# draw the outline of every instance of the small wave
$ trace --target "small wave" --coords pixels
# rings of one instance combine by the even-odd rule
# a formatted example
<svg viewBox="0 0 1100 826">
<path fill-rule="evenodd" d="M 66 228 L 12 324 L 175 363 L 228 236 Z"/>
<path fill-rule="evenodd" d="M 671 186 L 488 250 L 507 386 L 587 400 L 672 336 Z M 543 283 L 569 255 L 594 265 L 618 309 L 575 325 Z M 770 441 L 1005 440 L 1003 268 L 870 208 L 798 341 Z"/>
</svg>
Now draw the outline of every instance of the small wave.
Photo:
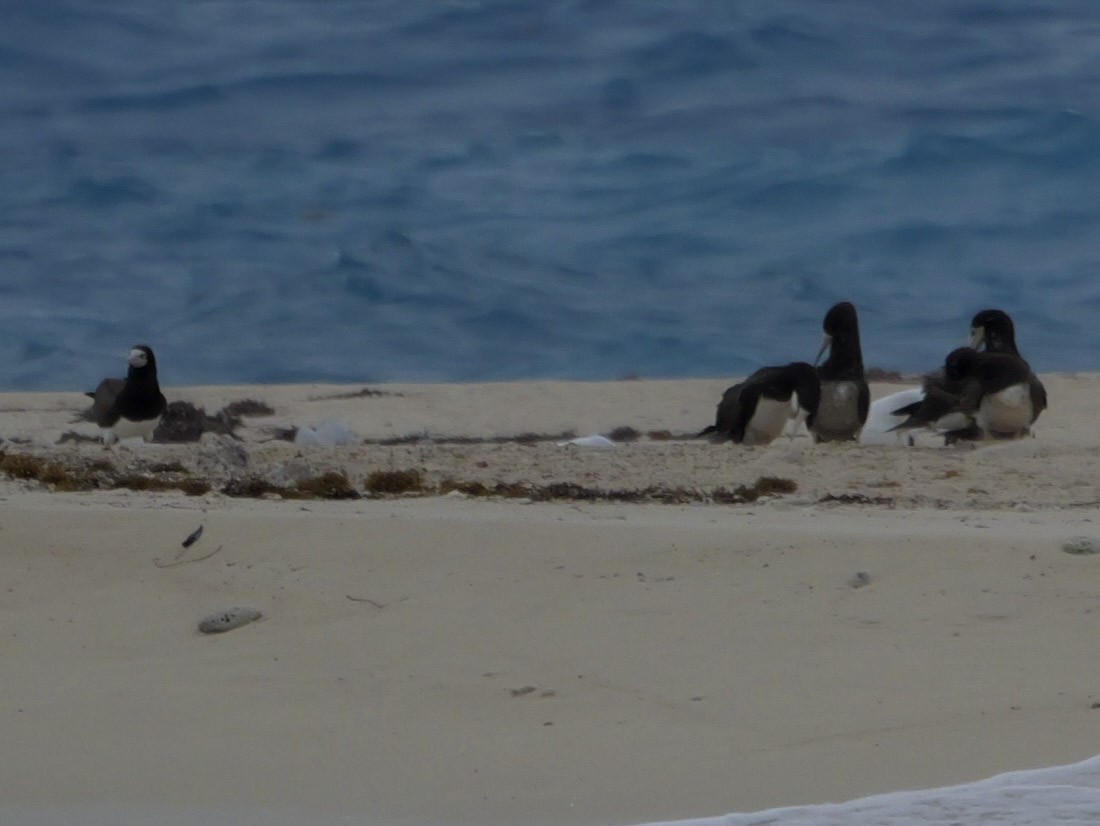
<svg viewBox="0 0 1100 826">
<path fill-rule="evenodd" d="M 630 56 L 631 63 L 647 74 L 667 78 L 707 75 L 729 71 L 741 72 L 754 69 L 757 65 L 732 38 L 694 31 L 684 31 L 665 36 L 633 52 Z"/>
<path fill-rule="evenodd" d="M 459 37 L 507 43 L 517 38 L 532 39 L 545 35 L 549 22 L 547 16 L 537 4 L 505 0 L 501 2 L 440 3 L 425 7 L 426 16 L 403 25 L 398 31 L 404 36 L 419 38 Z"/>
<path fill-rule="evenodd" d="M 642 95 L 639 85 L 633 80 L 623 77 L 617 77 L 605 82 L 599 92 L 599 101 L 602 108 L 610 112 L 621 113 L 629 112 L 638 108 L 642 100 Z"/>
<path fill-rule="evenodd" d="M 834 205 L 845 197 L 849 197 L 857 189 L 851 181 L 837 178 L 818 178 L 812 179 L 792 180 L 773 182 L 747 191 L 737 199 L 737 203 L 744 207 L 754 209 L 779 209 L 793 211 L 811 211 Z"/>
<path fill-rule="evenodd" d="M 947 7 L 949 19 L 967 26 L 990 26 L 1001 25 L 1018 26 L 1030 23 L 1057 20 L 1058 16 L 1054 9 L 1025 4 L 973 3 L 969 4 L 959 4 L 955 7 Z"/>
<path fill-rule="evenodd" d="M 105 178 L 83 177 L 75 179 L 71 184 L 68 191 L 70 201 L 88 207 L 116 206 L 126 204 L 147 204 L 156 201 L 158 196 L 157 188 L 147 180 L 138 177 L 125 175 Z"/>
<path fill-rule="evenodd" d="M 1100 122 L 1082 113 L 1063 110 L 1052 113 L 1036 113 L 1017 131 L 1004 137 L 1005 145 L 1029 158 L 1049 171 L 1097 165 L 1100 161 Z"/>
<path fill-rule="evenodd" d="M 365 149 L 361 142 L 344 138 L 334 138 L 327 141 L 314 153 L 314 157 L 319 160 L 332 160 L 343 161 L 361 157 Z"/>
<path fill-rule="evenodd" d="M 1005 149 L 988 140 L 969 136 L 932 133 L 923 133 L 910 140 L 901 153 L 883 165 L 883 171 L 908 173 L 917 172 L 927 173 L 937 169 L 958 169 L 961 165 L 971 169 L 975 165 L 991 165 L 1022 160 L 1020 155 Z"/>
<path fill-rule="evenodd" d="M 690 169 L 692 165 L 691 161 L 685 156 L 668 152 L 659 153 L 655 152 L 626 152 L 614 158 L 605 168 L 621 172 L 643 173 L 664 172 L 676 172 Z"/>
<path fill-rule="evenodd" d="M 160 111 L 184 108 L 218 102 L 224 99 L 225 93 L 223 88 L 206 83 L 186 87 L 146 92 L 139 92 L 88 97 L 76 105 L 77 112 L 95 113 L 134 110 L 147 110 Z"/>
<path fill-rule="evenodd" d="M 813 31 L 816 24 L 811 22 L 785 19 L 776 19 L 754 27 L 749 32 L 749 38 L 756 45 L 773 52 L 790 52 L 798 55 L 800 59 L 806 58 L 805 49 L 819 50 L 834 49 L 840 44 L 836 38 L 825 34 L 821 31 Z"/>
<path fill-rule="evenodd" d="M 258 94 L 320 95 L 326 97 L 338 97 L 350 92 L 362 93 L 418 85 L 419 81 L 371 71 L 352 71 L 339 73 L 318 71 L 296 73 L 270 74 L 214 84 L 204 83 L 154 90 L 135 91 L 127 93 L 89 97 L 78 103 L 75 109 L 82 112 L 104 112 L 138 110 L 164 111 L 207 105 L 232 99 L 239 95 Z"/>
</svg>

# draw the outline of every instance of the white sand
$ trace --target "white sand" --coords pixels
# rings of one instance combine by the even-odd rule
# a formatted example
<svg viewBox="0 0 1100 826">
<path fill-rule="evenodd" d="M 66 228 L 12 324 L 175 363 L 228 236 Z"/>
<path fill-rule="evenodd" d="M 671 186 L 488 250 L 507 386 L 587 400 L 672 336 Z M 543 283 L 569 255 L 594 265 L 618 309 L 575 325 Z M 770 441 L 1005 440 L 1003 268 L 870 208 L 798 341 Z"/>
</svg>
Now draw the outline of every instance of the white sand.
<svg viewBox="0 0 1100 826">
<path fill-rule="evenodd" d="M 671 505 L 428 498 L 306 502 L 112 491 L 61 494 L 21 480 L 0 482 L 0 652 L 4 688 L 0 695 L 0 798 L 7 807 L 126 805 L 178 808 L 303 810 L 379 822 L 470 824 L 623 824 L 829 800 L 977 779 L 997 772 L 1079 760 L 1100 751 L 1100 660 L 1095 655 L 1100 558 L 1064 554 L 1061 542 L 1080 533 L 1100 540 L 1100 432 L 1094 423 L 1100 378 L 1049 376 L 1051 403 L 1032 440 L 961 450 L 810 446 L 805 438 L 761 449 L 649 440 L 608 450 L 489 444 L 307 448 L 260 440 L 265 426 L 342 419 L 363 438 L 607 432 L 617 425 L 690 433 L 708 423 L 725 382 L 546 383 L 378 388 L 402 395 L 309 401 L 347 388 L 196 388 L 167 392 L 215 408 L 234 398 L 262 398 L 276 408 L 275 420 L 252 419 L 244 432 L 250 472 L 268 473 L 290 461 L 344 469 L 357 487 L 371 469 L 419 468 L 429 482 L 446 478 L 538 484 L 566 481 L 602 490 L 668 485 L 707 491 L 773 474 L 797 481 L 796 493 L 748 505 Z M 0 436 L 30 439 L 6 451 L 119 461 L 197 461 L 201 445 L 160 445 L 111 451 L 92 445 L 50 447 L 82 402 L 78 393 L 0 395 Z M 201 616 L 236 604 L 259 608 L 265 619 L 218 637 L 196 633 Z M 206 560 L 161 569 L 199 523 L 205 535 L 181 560 L 222 549 Z M 828 495 L 879 498 L 878 506 L 820 503 Z M 846 581 L 862 569 L 872 582 L 855 590 Z"/>
</svg>

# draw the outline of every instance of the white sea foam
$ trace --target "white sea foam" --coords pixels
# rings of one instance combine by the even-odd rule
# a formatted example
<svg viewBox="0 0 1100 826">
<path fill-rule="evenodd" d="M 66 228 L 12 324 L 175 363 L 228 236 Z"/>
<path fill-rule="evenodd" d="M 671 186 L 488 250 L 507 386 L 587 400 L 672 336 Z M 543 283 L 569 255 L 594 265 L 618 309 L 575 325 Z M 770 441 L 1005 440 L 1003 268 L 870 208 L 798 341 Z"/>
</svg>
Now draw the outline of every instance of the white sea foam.
<svg viewBox="0 0 1100 826">
<path fill-rule="evenodd" d="M 1030 826 L 1034 824 L 1057 824 L 1061 826 L 1094 826 L 1100 822 L 1100 755 L 1075 764 L 1042 769 L 1007 773 L 970 784 L 924 790 L 882 794 L 842 803 L 779 808 L 750 813 L 739 813 L 710 818 L 666 822 L 661 826 L 915 826 Z"/>
</svg>

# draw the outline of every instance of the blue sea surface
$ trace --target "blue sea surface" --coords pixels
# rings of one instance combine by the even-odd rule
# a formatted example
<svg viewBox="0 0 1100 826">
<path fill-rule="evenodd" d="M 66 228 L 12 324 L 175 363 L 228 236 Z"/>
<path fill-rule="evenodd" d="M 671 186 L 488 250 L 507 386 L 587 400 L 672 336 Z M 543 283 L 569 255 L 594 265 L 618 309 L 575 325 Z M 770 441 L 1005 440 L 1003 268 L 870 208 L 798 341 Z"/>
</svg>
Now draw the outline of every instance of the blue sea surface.
<svg viewBox="0 0 1100 826">
<path fill-rule="evenodd" d="M 845 298 L 859 308 L 866 364 L 907 371 L 930 369 L 965 338 L 974 311 L 998 306 L 1015 317 L 1021 349 L 1037 370 L 1100 370 L 1100 4 L 1092 0 L 737 0 L 462 0 L 435 2 L 320 0 L 115 0 L 111 3 L 43 0 L 6 5 L 0 36 L 0 389 L 87 389 L 106 374 L 122 374 L 126 350 L 140 341 L 156 348 L 163 383 L 452 381 L 563 378 L 738 376 L 764 364 L 814 357 L 826 308 Z"/>
</svg>

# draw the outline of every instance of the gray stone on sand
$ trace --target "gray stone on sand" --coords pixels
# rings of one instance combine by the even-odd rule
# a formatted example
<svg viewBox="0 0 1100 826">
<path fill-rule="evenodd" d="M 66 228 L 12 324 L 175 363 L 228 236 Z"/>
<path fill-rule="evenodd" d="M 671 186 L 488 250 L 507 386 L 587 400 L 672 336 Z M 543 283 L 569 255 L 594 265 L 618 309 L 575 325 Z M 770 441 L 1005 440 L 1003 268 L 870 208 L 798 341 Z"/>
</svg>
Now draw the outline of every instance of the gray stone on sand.
<svg viewBox="0 0 1100 826">
<path fill-rule="evenodd" d="M 261 618 L 262 614 L 259 610 L 248 607 L 235 607 L 230 609 L 205 616 L 199 621 L 198 630 L 205 634 L 221 633 L 238 628 Z"/>
<path fill-rule="evenodd" d="M 209 470 L 240 469 L 248 466 L 249 458 L 246 449 L 236 440 L 225 434 L 217 434 L 208 432 L 203 434 L 200 440 L 201 447 L 199 453 L 200 463 Z"/>
<path fill-rule="evenodd" d="M 1076 536 L 1064 542 L 1062 548 L 1066 553 L 1080 555 L 1094 554 L 1100 552 L 1100 548 L 1092 538 L 1085 536 Z"/>
<path fill-rule="evenodd" d="M 279 487 L 296 487 L 303 481 L 318 475 L 308 461 L 298 457 L 278 462 L 271 466 L 264 475 L 264 479 L 270 484 Z"/>
<path fill-rule="evenodd" d="M 848 585 L 853 588 L 859 588 L 868 585 L 871 581 L 871 575 L 865 571 L 856 571 L 848 580 Z"/>
</svg>

